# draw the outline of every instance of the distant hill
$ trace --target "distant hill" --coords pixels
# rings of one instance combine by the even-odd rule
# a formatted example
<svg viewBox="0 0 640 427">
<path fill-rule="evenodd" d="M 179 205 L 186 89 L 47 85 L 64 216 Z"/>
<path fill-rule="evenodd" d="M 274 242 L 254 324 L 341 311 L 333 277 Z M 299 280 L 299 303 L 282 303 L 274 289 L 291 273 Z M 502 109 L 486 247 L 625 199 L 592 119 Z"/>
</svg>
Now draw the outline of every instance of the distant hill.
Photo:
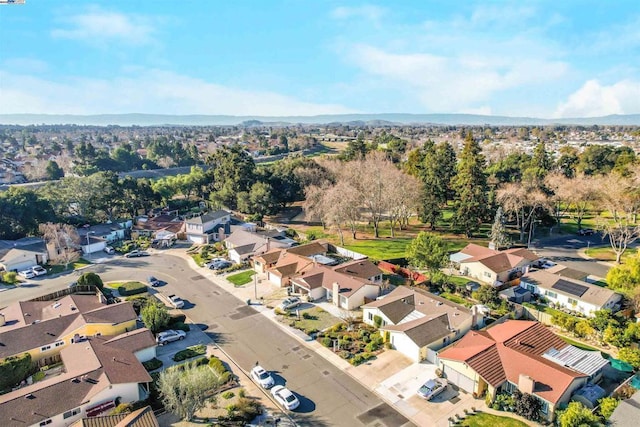
<svg viewBox="0 0 640 427">
<path fill-rule="evenodd" d="M 126 126 L 186 126 L 239 125 L 258 126 L 262 124 L 274 126 L 290 124 L 352 124 L 380 126 L 406 124 L 449 125 L 483 125 L 504 126 L 565 124 L 570 125 L 640 125 L 640 114 L 624 115 L 612 115 L 599 117 L 581 118 L 547 119 L 524 117 L 492 116 L 468 114 L 414 114 L 392 113 L 368 114 L 341 114 L 335 115 L 271 117 L 267 116 L 195 115 L 168 115 L 132 113 L 126 114 L 78 115 L 13 114 L 0 114 L 0 124 L 10 125 L 67 124 L 103 126 L 113 125 Z"/>
</svg>

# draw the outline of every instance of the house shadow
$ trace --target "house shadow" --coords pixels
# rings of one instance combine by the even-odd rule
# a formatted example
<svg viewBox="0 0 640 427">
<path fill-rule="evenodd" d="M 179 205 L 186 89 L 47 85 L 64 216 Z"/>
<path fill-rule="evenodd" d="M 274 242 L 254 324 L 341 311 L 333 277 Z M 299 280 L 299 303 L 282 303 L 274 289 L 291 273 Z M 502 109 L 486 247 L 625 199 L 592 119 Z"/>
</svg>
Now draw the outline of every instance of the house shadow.
<svg viewBox="0 0 640 427">
<path fill-rule="evenodd" d="M 231 335 L 219 332 L 211 331 L 206 331 L 205 333 L 215 344 L 219 345 L 223 345 L 232 342 L 231 338 L 230 340 Z"/>
</svg>

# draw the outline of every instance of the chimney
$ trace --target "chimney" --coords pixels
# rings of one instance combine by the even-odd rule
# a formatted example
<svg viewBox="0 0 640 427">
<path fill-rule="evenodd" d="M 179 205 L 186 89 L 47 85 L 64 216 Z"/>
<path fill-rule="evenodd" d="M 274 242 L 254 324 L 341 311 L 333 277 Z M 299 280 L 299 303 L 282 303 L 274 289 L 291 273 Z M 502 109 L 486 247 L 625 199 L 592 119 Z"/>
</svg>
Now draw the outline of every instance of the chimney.
<svg viewBox="0 0 640 427">
<path fill-rule="evenodd" d="M 265 237 L 266 241 L 266 252 L 269 252 L 270 248 L 270 239 L 267 235 L 267 237 Z"/>
<path fill-rule="evenodd" d="M 523 393 L 529 394 L 533 394 L 533 392 L 535 388 L 535 381 L 529 376 L 524 374 L 520 374 L 519 376 L 518 385 L 518 389 Z"/>
<path fill-rule="evenodd" d="M 336 282 L 334 282 L 332 288 L 332 301 L 334 305 L 339 306 L 339 293 L 340 287 L 338 283 Z"/>
</svg>

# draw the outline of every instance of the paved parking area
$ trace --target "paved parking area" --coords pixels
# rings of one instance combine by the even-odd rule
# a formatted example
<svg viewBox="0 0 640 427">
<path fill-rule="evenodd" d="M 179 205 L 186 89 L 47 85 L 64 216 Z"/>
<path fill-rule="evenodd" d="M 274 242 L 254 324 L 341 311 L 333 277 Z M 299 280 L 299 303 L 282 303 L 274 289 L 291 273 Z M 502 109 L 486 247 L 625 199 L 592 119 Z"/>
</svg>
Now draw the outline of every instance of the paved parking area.
<svg viewBox="0 0 640 427">
<path fill-rule="evenodd" d="M 484 405 L 484 401 L 480 399 L 474 399 L 472 395 L 465 392 L 452 385 L 448 385 L 447 389 L 430 401 L 420 398 L 416 393 L 422 384 L 428 380 L 436 377 L 435 371 L 438 366 L 425 362 L 421 363 L 414 363 L 387 378 L 374 390 L 404 414 L 408 416 L 419 425 L 439 427 L 449 426 L 448 418 L 453 417 L 457 414 L 464 415 L 464 409 L 471 411 L 472 406 L 480 410 Z"/>
</svg>

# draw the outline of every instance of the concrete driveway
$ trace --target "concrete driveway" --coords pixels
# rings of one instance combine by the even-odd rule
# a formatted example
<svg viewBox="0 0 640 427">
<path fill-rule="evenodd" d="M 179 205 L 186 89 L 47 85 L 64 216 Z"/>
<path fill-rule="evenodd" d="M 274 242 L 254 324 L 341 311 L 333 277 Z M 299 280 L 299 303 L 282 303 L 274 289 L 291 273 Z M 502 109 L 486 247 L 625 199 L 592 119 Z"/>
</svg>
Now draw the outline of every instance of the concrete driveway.
<svg viewBox="0 0 640 427">
<path fill-rule="evenodd" d="M 471 411 L 472 406 L 480 410 L 484 405 L 484 400 L 476 399 L 471 395 L 450 384 L 445 391 L 430 401 L 425 400 L 417 395 L 417 391 L 424 382 L 436 377 L 436 365 L 426 362 L 421 363 L 414 363 L 382 381 L 375 391 L 381 395 L 404 414 L 410 417 L 417 424 L 423 426 L 445 427 L 449 425 L 448 418 L 453 417 L 457 414 L 464 415 L 464 409 Z"/>
</svg>

